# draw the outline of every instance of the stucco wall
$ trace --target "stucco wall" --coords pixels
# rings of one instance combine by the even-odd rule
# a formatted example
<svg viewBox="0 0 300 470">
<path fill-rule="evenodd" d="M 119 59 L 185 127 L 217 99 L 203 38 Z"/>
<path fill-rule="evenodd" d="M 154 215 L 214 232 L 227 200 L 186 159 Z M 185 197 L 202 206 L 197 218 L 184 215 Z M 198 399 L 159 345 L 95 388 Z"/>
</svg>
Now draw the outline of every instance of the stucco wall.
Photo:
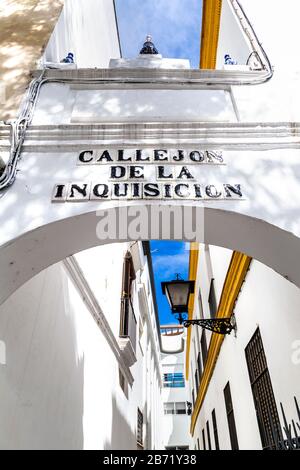
<svg viewBox="0 0 300 470">
<path fill-rule="evenodd" d="M 120 47 L 114 5 L 114 0 L 2 0 L 0 8 L 0 120 L 13 119 L 17 116 L 21 101 L 30 80 L 30 71 L 35 70 L 40 63 L 45 61 L 60 62 L 69 52 L 73 52 L 78 67 L 107 67 L 110 59 L 120 57 Z"/>
<path fill-rule="evenodd" d="M 64 8 L 58 22 L 47 46 L 43 59 L 44 61 L 59 62 L 70 52 L 74 53 L 74 58 L 78 68 L 107 68 L 111 58 L 119 58 L 121 53 L 118 35 L 118 31 L 113 0 L 65 0 Z"/>
<path fill-rule="evenodd" d="M 230 384 L 238 439 L 240 449 L 261 449 L 261 443 L 252 394 L 245 354 L 245 349 L 255 331 L 259 326 L 263 342 L 276 402 L 282 426 L 284 425 L 280 409 L 280 401 L 283 404 L 288 422 L 297 417 L 293 397 L 300 398 L 299 373 L 299 363 L 294 359 L 296 351 L 295 346 L 300 337 L 299 309 L 300 305 L 300 290 L 270 269 L 254 260 L 251 265 L 234 310 L 237 321 L 237 336 L 231 335 L 225 338 L 195 429 L 194 441 L 199 437 L 202 449 L 202 430 L 209 419 L 213 445 L 215 449 L 212 433 L 212 422 L 211 413 L 215 408 L 217 421 L 220 446 L 223 450 L 231 448 L 227 420 L 223 390 L 229 380 Z M 219 256 L 218 265 L 226 265 L 226 257 Z M 198 271 L 201 278 L 202 271 Z"/>
<path fill-rule="evenodd" d="M 119 384 L 119 364 L 101 329 L 94 320 L 81 293 L 75 286 L 63 264 L 59 263 L 39 274 L 15 293 L 0 309 L 0 339 L 6 346 L 6 364 L 0 364 L 0 420 L 0 449 L 136 449 L 137 407 L 144 413 L 144 431 L 145 447 L 162 448 L 162 401 L 160 397 L 160 372 L 153 358 L 157 351 L 150 339 L 150 333 L 146 322 L 143 328 L 143 333 L 139 335 L 141 316 L 150 314 L 139 310 L 138 293 L 134 292 L 134 303 L 137 320 L 137 362 L 130 368 L 134 381 L 126 397 Z M 128 245 L 113 245 L 78 254 L 78 262 L 99 303 L 116 339 L 119 335 L 121 282 L 123 257 Z M 146 274 L 141 279 L 138 272 L 139 283 L 147 282 Z"/>
<path fill-rule="evenodd" d="M 49 40 L 51 34 L 57 21 L 63 6 L 64 0 L 2 0 L 0 6 L 0 85 L 3 89 L 2 98 L 0 102 L 0 120 L 12 119 L 16 117 L 20 104 L 26 88 L 30 80 L 30 70 L 36 69 L 36 62 L 40 59 Z"/>
</svg>

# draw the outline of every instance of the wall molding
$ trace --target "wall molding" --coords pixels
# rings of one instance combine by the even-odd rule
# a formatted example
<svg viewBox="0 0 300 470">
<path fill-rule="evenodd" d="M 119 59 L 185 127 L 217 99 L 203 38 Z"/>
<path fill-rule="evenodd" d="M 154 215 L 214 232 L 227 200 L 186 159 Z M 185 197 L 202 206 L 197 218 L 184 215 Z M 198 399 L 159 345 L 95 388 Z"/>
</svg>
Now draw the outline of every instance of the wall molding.
<svg viewBox="0 0 300 470">
<path fill-rule="evenodd" d="M 175 147 L 180 144 L 185 148 L 195 145 L 202 145 L 211 148 L 221 148 L 231 150 L 270 150 L 278 148 L 300 148 L 300 122 L 262 123 L 249 123 L 187 122 L 138 122 L 134 123 L 52 125 L 39 125 L 29 126 L 23 146 L 23 152 L 59 153 L 63 151 L 70 152 L 81 150 L 83 146 L 91 146 L 96 149 L 105 146 L 116 146 L 136 148 L 136 145 L 157 145 L 164 144 L 170 147 L 170 139 Z M 0 151 L 9 151 L 11 143 L 10 126 L 0 125 Z"/>
<path fill-rule="evenodd" d="M 116 338 L 97 300 L 84 275 L 74 255 L 63 260 L 63 264 L 69 274 L 83 301 L 87 307 L 101 331 L 112 351 L 122 372 L 126 378 L 130 386 L 132 386 L 134 379 L 129 368 L 126 364 L 124 357 L 123 359 L 122 351 Z"/>
<path fill-rule="evenodd" d="M 243 283 L 252 260 L 249 256 L 235 251 L 232 256 L 231 260 L 225 280 L 217 312 L 217 318 L 231 317 L 234 312 L 234 308 Z M 209 346 L 207 359 L 201 380 L 191 421 L 191 433 L 193 436 L 197 420 L 200 412 L 214 371 L 225 336 L 217 334 L 212 334 Z"/>
</svg>

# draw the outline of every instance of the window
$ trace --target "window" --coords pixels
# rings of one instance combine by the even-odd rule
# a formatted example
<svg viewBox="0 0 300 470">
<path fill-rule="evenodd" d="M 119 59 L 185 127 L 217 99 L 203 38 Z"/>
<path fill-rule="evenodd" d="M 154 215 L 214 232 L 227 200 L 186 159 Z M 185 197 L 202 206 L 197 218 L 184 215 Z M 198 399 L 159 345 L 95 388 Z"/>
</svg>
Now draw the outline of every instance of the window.
<svg viewBox="0 0 300 470">
<path fill-rule="evenodd" d="M 208 300 L 210 312 L 210 316 L 211 318 L 215 318 L 217 313 L 217 305 L 215 291 L 214 283 L 214 279 L 211 280 L 209 295 Z"/>
<path fill-rule="evenodd" d="M 165 373 L 163 379 L 163 383 L 164 387 L 171 388 L 184 388 L 185 386 L 184 376 L 182 372 L 179 372 L 175 373 Z"/>
<path fill-rule="evenodd" d="M 211 450 L 212 448 L 211 444 L 210 431 L 209 423 L 207 420 L 206 425 L 207 434 L 208 444 L 208 449 Z"/>
<path fill-rule="evenodd" d="M 186 402 L 168 402 L 164 403 L 164 414 L 167 415 L 171 414 L 172 415 L 186 415 L 187 413 L 187 411 Z"/>
<path fill-rule="evenodd" d="M 139 408 L 137 411 L 137 442 L 138 448 L 143 448 L 143 413 L 142 413 Z"/>
<path fill-rule="evenodd" d="M 277 408 L 270 376 L 268 368 L 262 340 L 259 329 L 258 328 L 247 346 L 245 351 L 249 374 L 253 397 L 263 449 L 271 449 L 275 448 L 274 433 L 279 441 L 283 439 Z"/>
<path fill-rule="evenodd" d="M 195 380 L 196 390 L 196 394 L 198 394 L 199 386 L 198 370 L 196 370 L 195 375 Z"/>
<path fill-rule="evenodd" d="M 176 402 L 175 405 L 175 414 L 185 414 L 187 413 L 186 406 L 186 402 Z"/>
<path fill-rule="evenodd" d="M 175 412 L 174 403 L 172 402 L 166 402 L 168 403 L 164 403 L 164 414 L 166 415 L 171 414 L 175 414 Z"/>
<path fill-rule="evenodd" d="M 229 382 L 228 382 L 224 390 L 224 394 L 226 409 L 228 424 L 232 450 L 239 450 L 237 435 L 234 416 L 233 405 L 231 395 L 230 385 Z"/>
<path fill-rule="evenodd" d="M 204 368 L 206 363 L 207 357 L 207 347 L 206 334 L 204 329 L 203 329 L 201 337 L 201 346 L 202 356 L 203 366 Z"/>
<path fill-rule="evenodd" d="M 203 448 L 203 450 L 206 450 L 206 446 L 205 435 L 205 431 L 203 428 L 202 433 Z"/>
<path fill-rule="evenodd" d="M 132 302 L 132 284 L 135 279 L 135 273 L 131 253 L 127 252 L 124 259 L 123 268 L 122 285 L 121 302 L 120 325 L 120 337 L 129 337 L 131 341 L 134 351 L 136 351 L 136 335 L 137 323 L 134 312 Z"/>
<path fill-rule="evenodd" d="M 199 289 L 198 299 L 199 311 L 199 318 L 202 319 L 204 318 L 203 311 L 203 305 L 202 301 L 201 290 Z"/>
<path fill-rule="evenodd" d="M 195 405 L 195 397 L 194 388 L 192 391 L 192 395 L 193 409 Z"/>
<path fill-rule="evenodd" d="M 198 372 L 199 378 L 199 382 L 201 381 L 202 373 L 203 373 L 202 369 L 201 356 L 200 351 L 197 358 Z"/>
<path fill-rule="evenodd" d="M 215 442 L 215 449 L 218 450 L 220 449 L 219 444 L 218 434 L 217 423 L 216 419 L 215 408 L 212 412 L 212 416 L 213 430 Z"/>
</svg>

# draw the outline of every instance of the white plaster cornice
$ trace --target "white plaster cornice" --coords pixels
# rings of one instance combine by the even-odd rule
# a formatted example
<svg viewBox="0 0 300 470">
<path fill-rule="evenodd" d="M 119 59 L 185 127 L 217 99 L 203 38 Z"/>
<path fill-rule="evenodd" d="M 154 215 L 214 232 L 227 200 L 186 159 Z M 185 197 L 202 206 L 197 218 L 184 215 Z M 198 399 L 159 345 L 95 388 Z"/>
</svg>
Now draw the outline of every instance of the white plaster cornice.
<svg viewBox="0 0 300 470">
<path fill-rule="evenodd" d="M 184 148 L 192 145 L 207 146 L 211 148 L 222 148 L 229 150 L 268 150 L 284 148 L 300 148 L 300 122 L 294 122 L 213 123 L 197 122 L 169 122 L 159 123 L 151 122 L 119 123 L 88 124 L 40 125 L 29 126 L 22 149 L 23 152 L 49 152 L 53 153 L 68 152 L 76 152 L 86 147 L 99 148 L 105 146 L 123 146 L 121 148 L 141 146 L 155 146 L 163 144 L 169 147 L 179 145 Z M 6 152 L 10 150 L 10 127 L 3 124 L 0 128 L 0 151 Z"/>
<path fill-rule="evenodd" d="M 90 85 L 101 86 L 101 83 L 106 86 L 110 82 L 122 87 L 126 83 L 143 83 L 157 87 L 172 85 L 189 88 L 192 86 L 202 86 L 209 87 L 215 85 L 224 87 L 228 81 L 228 85 L 254 84 L 263 80 L 266 74 L 266 70 L 245 70 L 245 68 L 229 70 L 178 69 L 170 69 L 120 68 L 98 69 L 74 69 L 70 70 L 52 69 L 44 69 L 43 79 L 47 82 L 55 81 L 72 83 L 74 80 L 74 84 L 83 81 L 86 88 L 90 80 Z M 40 76 L 42 72 L 41 70 L 36 70 L 32 72 L 32 77 L 36 78 Z"/>
<path fill-rule="evenodd" d="M 166 122 L 162 123 L 144 122 L 131 123 L 76 124 L 64 125 L 35 125 L 28 128 L 22 150 L 28 152 L 49 152 L 58 153 L 64 151 L 76 152 L 86 147 L 120 146 L 124 147 L 149 146 L 161 145 L 189 147 L 191 145 L 200 145 L 235 150 L 264 150 L 280 148 L 300 148 L 300 123 L 296 122 L 256 123 L 215 123 L 193 122 Z M 8 126 L 0 126 L 0 150 L 8 151 L 10 147 L 10 134 Z"/>
</svg>

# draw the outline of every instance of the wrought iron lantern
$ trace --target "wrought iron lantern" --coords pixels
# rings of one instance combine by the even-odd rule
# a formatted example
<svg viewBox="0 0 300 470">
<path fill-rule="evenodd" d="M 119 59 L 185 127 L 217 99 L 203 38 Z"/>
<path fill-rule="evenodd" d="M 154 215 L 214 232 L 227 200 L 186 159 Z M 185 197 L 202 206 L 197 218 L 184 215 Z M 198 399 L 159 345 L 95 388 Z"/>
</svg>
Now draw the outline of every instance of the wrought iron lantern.
<svg viewBox="0 0 300 470">
<path fill-rule="evenodd" d="M 162 292 L 166 296 L 170 306 L 172 314 L 176 315 L 176 317 L 180 324 L 187 328 L 193 325 L 201 326 L 203 328 L 222 335 L 230 334 L 233 329 L 235 329 L 235 321 L 234 316 L 230 318 L 197 319 L 188 320 L 187 315 L 190 295 L 194 293 L 195 283 L 194 281 L 185 281 L 177 274 L 174 280 L 167 282 L 162 282 Z"/>
<path fill-rule="evenodd" d="M 187 312 L 189 302 L 190 294 L 194 293 L 194 281 L 185 281 L 181 279 L 178 273 L 175 280 L 167 282 L 162 282 L 162 288 L 163 294 L 167 296 L 167 299 L 170 305 L 172 313 L 174 314 Z"/>
</svg>

